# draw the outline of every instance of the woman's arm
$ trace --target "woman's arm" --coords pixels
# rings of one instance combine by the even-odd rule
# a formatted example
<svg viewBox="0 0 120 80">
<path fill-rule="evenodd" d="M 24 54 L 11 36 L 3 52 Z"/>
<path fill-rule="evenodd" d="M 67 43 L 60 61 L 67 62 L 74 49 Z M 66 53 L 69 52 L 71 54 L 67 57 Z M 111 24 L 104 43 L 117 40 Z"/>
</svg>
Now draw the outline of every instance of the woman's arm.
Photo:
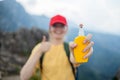
<svg viewBox="0 0 120 80">
<path fill-rule="evenodd" d="M 26 63 L 21 70 L 20 75 L 21 80 L 27 80 L 33 75 L 34 69 L 42 54 L 49 50 L 50 46 L 50 43 L 46 41 L 46 37 L 44 35 L 42 41 L 42 42 L 37 45 L 32 51 L 32 54 Z"/>
<path fill-rule="evenodd" d="M 26 63 L 23 67 L 20 72 L 20 76 L 21 80 L 28 80 L 33 74 L 35 67 L 41 56 L 41 52 L 42 53 L 40 49 L 39 50 L 40 44 L 38 44 L 32 51 L 31 55 Z"/>
</svg>

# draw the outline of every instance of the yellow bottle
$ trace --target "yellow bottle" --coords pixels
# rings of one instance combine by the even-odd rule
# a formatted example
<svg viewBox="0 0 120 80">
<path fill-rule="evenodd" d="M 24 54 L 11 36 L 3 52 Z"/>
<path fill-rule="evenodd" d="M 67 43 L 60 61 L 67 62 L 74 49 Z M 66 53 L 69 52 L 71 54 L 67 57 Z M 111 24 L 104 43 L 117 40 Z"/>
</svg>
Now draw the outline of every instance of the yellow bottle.
<svg viewBox="0 0 120 80">
<path fill-rule="evenodd" d="M 74 42 L 78 45 L 74 48 L 73 52 L 74 50 L 74 54 L 75 60 L 77 63 L 83 63 L 88 62 L 88 58 L 83 59 L 85 58 L 84 57 L 88 52 L 89 50 L 85 52 L 83 52 L 84 48 L 90 43 L 84 43 L 86 44 L 83 43 L 86 37 L 84 35 L 83 25 L 81 24 L 80 23 L 79 34 L 74 40 Z"/>
</svg>

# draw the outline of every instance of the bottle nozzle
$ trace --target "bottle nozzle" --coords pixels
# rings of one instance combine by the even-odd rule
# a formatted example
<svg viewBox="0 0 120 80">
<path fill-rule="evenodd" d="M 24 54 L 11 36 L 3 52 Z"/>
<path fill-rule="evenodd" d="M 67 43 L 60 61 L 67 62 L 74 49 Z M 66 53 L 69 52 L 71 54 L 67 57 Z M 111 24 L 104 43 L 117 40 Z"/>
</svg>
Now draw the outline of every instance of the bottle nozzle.
<svg viewBox="0 0 120 80">
<path fill-rule="evenodd" d="M 84 36 L 83 24 L 78 25 L 80 26 L 79 30 L 79 34 L 77 35 L 82 36 Z"/>
<path fill-rule="evenodd" d="M 84 25 L 82 24 L 78 25 L 81 27 L 79 28 L 83 28 Z"/>
</svg>

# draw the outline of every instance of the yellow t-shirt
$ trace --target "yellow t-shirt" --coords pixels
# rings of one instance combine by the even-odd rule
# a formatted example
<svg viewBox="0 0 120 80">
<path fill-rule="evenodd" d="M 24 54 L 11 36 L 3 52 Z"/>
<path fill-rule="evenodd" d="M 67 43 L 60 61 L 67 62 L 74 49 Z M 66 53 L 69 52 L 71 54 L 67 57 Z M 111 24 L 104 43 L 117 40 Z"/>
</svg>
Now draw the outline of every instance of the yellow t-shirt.
<svg viewBox="0 0 120 80">
<path fill-rule="evenodd" d="M 46 52 L 44 57 L 43 60 L 42 71 L 41 76 L 42 80 L 75 80 L 74 77 L 71 66 L 68 60 L 68 58 L 66 54 L 64 49 L 64 45 L 62 44 L 58 45 L 51 45 L 50 49 Z M 37 45 L 36 45 L 34 49 L 33 50 L 33 51 L 38 50 L 38 49 L 40 45 L 40 43 Z M 38 66 L 39 68 L 40 63 L 39 65 L 39 60 L 37 65 L 36 63 L 37 68 Z"/>
</svg>

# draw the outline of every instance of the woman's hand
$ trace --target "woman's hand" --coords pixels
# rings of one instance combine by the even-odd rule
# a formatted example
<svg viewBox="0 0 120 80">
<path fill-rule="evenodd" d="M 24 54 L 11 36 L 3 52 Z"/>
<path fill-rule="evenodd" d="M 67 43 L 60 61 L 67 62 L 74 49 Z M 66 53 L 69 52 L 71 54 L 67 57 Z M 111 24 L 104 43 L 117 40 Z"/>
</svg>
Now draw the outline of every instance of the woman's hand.
<svg viewBox="0 0 120 80">
<path fill-rule="evenodd" d="M 43 54 L 44 53 L 49 50 L 50 46 L 51 46 L 50 42 L 46 41 L 46 36 L 43 36 L 43 38 L 40 46 L 40 50 Z"/>
<path fill-rule="evenodd" d="M 84 44 L 88 42 L 89 42 L 88 46 L 86 46 L 86 48 L 82 51 L 85 52 L 88 50 L 89 50 L 88 54 L 85 55 L 84 58 L 88 58 L 92 55 L 93 51 L 93 47 L 91 47 L 95 44 L 94 43 L 93 41 L 90 41 L 92 37 L 92 34 L 88 34 L 86 37 L 86 38 L 83 42 Z M 80 63 L 76 63 L 74 58 L 73 49 L 78 45 L 73 42 L 70 42 L 69 45 L 71 54 L 70 55 L 70 61 L 75 65 L 73 66 L 77 67 L 81 64 Z"/>
<path fill-rule="evenodd" d="M 93 43 L 95 42 L 91 41 L 92 37 L 92 34 L 88 34 L 86 37 L 86 38 L 83 43 L 85 44 L 85 43 L 89 42 L 88 46 L 86 46 L 86 48 L 82 51 L 85 52 L 88 50 L 90 50 L 84 57 L 84 58 L 88 58 L 92 55 L 93 51 L 93 47 L 91 47 L 95 44 Z"/>
</svg>

